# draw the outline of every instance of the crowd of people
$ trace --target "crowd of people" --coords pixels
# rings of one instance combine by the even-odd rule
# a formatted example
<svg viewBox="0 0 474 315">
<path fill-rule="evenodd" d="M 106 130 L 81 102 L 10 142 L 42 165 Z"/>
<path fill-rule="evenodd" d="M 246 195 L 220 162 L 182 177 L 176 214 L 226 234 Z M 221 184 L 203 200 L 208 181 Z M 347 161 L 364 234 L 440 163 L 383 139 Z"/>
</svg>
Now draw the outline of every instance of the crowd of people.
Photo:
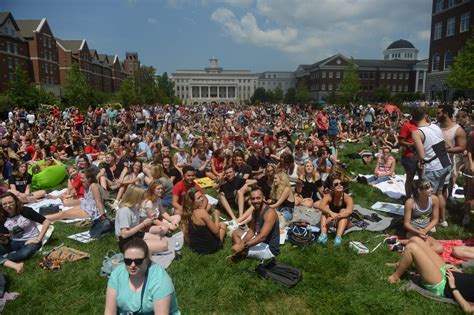
<svg viewBox="0 0 474 315">
<path fill-rule="evenodd" d="M 235 261 L 243 258 L 270 259 L 280 253 L 280 230 L 292 220 L 295 206 L 321 212 L 319 244 L 327 244 L 330 230 L 336 231 L 332 246 L 341 247 L 345 230 L 349 227 L 354 201 L 349 191 L 347 172 L 351 168 L 340 161 L 345 143 L 368 143 L 367 149 L 355 154 L 367 164 L 375 164 L 373 175 L 364 181 L 372 186 L 390 180 L 395 174 L 396 164 L 401 163 L 406 172 L 405 239 L 400 241 L 406 249 L 390 281 L 396 282 L 413 262 L 418 269 L 427 289 L 440 296 L 453 296 L 463 307 L 474 301 L 472 290 L 461 290 L 459 276 L 438 257 L 444 248 L 432 235 L 436 227 L 448 227 L 446 205 L 457 178 L 463 173 L 465 197 L 462 224 L 468 225 L 474 198 L 474 170 L 470 115 L 463 108 L 464 103 L 440 104 L 437 108 L 436 123 L 427 115 L 426 107 L 415 105 L 406 115 L 393 105 L 352 105 L 348 107 L 329 105 L 317 109 L 310 105 L 231 106 L 223 104 L 185 106 L 159 105 L 131 106 L 127 109 L 110 107 L 90 108 L 84 113 L 75 108 L 29 111 L 16 107 L 0 125 L 0 173 L 1 205 L 0 263 L 21 273 L 24 268 L 23 262 L 37 251 L 49 225 L 58 220 L 74 218 L 100 220 L 115 216 L 115 231 L 118 247 L 125 255 L 125 266 L 112 273 L 107 290 L 106 314 L 113 314 L 118 310 L 147 312 L 158 308 L 179 314 L 173 285 L 165 270 L 150 262 L 149 256 L 169 249 L 166 237 L 178 229 L 183 231 L 186 244 L 196 253 L 209 254 L 221 250 L 227 235 L 232 241 L 230 260 Z M 32 177 L 36 168 L 45 168 L 63 164 L 67 169 L 67 189 L 59 197 L 69 209 L 44 216 L 30 209 L 27 204 L 50 197 L 46 190 L 32 190 Z M 195 181 L 206 177 L 211 183 L 208 193 L 214 190 L 218 205 L 211 205 L 203 188 Z M 470 248 L 455 249 L 463 259 L 474 259 L 474 251 Z M 151 296 L 144 297 L 142 293 L 147 286 L 155 288 Z M 420 260 L 430 260 L 429 269 Z M 392 154 L 400 150 L 400 159 Z"/>
</svg>

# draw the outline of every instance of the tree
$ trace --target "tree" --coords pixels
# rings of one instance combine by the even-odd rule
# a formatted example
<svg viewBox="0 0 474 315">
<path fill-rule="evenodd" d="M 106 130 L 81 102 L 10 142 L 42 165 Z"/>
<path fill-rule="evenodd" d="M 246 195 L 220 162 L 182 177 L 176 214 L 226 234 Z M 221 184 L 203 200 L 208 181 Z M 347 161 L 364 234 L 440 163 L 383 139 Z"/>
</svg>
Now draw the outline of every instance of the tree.
<svg viewBox="0 0 474 315">
<path fill-rule="evenodd" d="M 35 86 L 31 83 L 25 70 L 21 66 L 17 65 L 14 71 L 14 78 L 8 83 L 7 94 L 11 102 L 17 106 L 21 106 L 28 109 L 32 109 L 37 106 L 37 90 Z"/>
<path fill-rule="evenodd" d="M 474 91 L 474 36 L 468 40 L 465 45 L 454 59 L 451 69 L 448 76 L 448 85 L 456 89 Z"/>
<path fill-rule="evenodd" d="M 390 100 L 391 98 L 391 93 L 390 89 L 384 86 L 380 86 L 374 90 L 373 94 L 372 99 L 377 102 L 386 102 Z"/>
<path fill-rule="evenodd" d="M 357 95 L 360 91 L 360 81 L 358 71 L 355 63 L 353 59 L 351 58 L 345 70 L 343 78 L 340 87 L 341 93 L 343 97 L 346 102 L 352 101 L 356 99 Z"/>
<path fill-rule="evenodd" d="M 160 76 L 159 76 L 157 80 L 158 84 L 158 96 L 157 101 L 164 104 L 168 103 L 172 103 L 176 104 L 181 103 L 181 100 L 177 97 L 175 96 L 174 91 L 174 82 L 171 81 L 168 76 L 167 72 L 165 72 Z"/>
<path fill-rule="evenodd" d="M 276 103 L 280 103 L 282 102 L 284 98 L 284 94 L 283 90 L 282 90 L 280 85 L 279 84 L 273 93 L 273 102 Z"/>
<path fill-rule="evenodd" d="M 150 66 L 141 66 L 134 74 L 134 83 L 136 98 L 137 103 L 144 104 L 144 103 L 148 104 L 155 103 L 157 98 L 157 85 L 155 81 L 156 71 L 154 67 Z"/>
<path fill-rule="evenodd" d="M 295 88 L 289 88 L 286 93 L 284 100 L 285 103 L 290 104 L 295 104 L 296 102 L 296 92 Z"/>
<path fill-rule="evenodd" d="M 44 88 L 41 87 L 37 89 L 36 94 L 36 98 L 37 104 L 45 104 L 49 105 L 56 104 L 57 102 L 56 96 L 51 92 L 44 89 Z"/>
<path fill-rule="evenodd" d="M 253 94 L 250 99 L 251 103 L 254 104 L 260 103 L 264 103 L 268 101 L 268 96 L 266 91 L 265 88 L 261 87 L 257 87 L 259 88 L 255 89 Z"/>
<path fill-rule="evenodd" d="M 127 78 L 121 83 L 120 88 L 118 93 L 118 97 L 120 101 L 123 105 L 127 106 L 130 104 L 134 104 L 138 101 L 136 101 L 137 97 L 136 96 L 134 84 L 134 80 L 131 78 Z"/>
<path fill-rule="evenodd" d="M 64 98 L 66 99 L 66 103 L 70 105 L 80 107 L 78 108 L 84 109 L 91 103 L 92 99 L 92 92 L 83 75 L 80 71 L 78 63 L 74 62 L 69 70 L 66 75 L 64 87 Z"/>
<path fill-rule="evenodd" d="M 296 102 L 304 104 L 311 100 L 311 97 L 307 88 L 306 85 L 299 85 L 297 89 L 296 88 L 295 98 Z"/>
</svg>

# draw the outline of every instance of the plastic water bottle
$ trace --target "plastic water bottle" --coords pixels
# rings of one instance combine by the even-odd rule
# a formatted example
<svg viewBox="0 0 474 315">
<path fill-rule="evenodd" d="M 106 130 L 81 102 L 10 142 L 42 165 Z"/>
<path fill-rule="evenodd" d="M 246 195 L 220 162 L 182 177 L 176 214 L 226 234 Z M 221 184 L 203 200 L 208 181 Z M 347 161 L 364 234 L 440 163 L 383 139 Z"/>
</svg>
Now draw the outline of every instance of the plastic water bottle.
<svg viewBox="0 0 474 315">
<path fill-rule="evenodd" d="M 181 258 L 181 247 L 179 242 L 175 242 L 175 246 L 174 248 L 175 254 L 175 258 L 176 260 L 180 260 Z"/>
</svg>

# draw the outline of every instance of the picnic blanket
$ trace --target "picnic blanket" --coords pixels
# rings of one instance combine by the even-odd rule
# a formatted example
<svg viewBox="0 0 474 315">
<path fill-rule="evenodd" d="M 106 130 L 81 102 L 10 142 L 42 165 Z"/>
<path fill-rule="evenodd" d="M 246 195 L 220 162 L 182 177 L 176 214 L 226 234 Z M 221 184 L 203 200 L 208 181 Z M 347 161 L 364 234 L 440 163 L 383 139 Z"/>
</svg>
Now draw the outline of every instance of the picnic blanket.
<svg viewBox="0 0 474 315">
<path fill-rule="evenodd" d="M 405 205 L 386 202 L 377 202 L 371 206 L 371 209 L 396 215 L 403 216 L 404 216 L 404 206 Z"/>
<path fill-rule="evenodd" d="M 358 226 L 352 225 L 350 228 L 346 229 L 345 234 L 355 231 L 359 231 L 364 230 L 375 232 L 379 232 L 383 231 L 389 227 L 392 221 L 392 218 L 381 215 L 376 213 L 375 211 L 369 210 L 358 205 L 354 205 L 353 210 L 357 210 L 361 215 L 371 217 L 375 213 L 381 220 L 377 222 L 367 219 L 362 220 L 367 224 L 364 228 Z"/>
<path fill-rule="evenodd" d="M 372 186 L 381 191 L 388 196 L 394 199 L 399 199 L 405 196 L 405 187 L 406 175 L 395 175 L 389 180 Z M 455 184 L 452 193 L 452 198 L 460 199 L 464 197 L 464 193 L 463 188 Z M 373 175 L 365 175 L 359 174 L 359 176 L 363 176 L 367 178 L 371 177 Z M 418 176 L 415 176 L 415 179 L 418 179 Z"/>
<path fill-rule="evenodd" d="M 171 264 L 175 257 L 175 246 L 177 243 L 180 246 L 176 246 L 179 250 L 183 247 L 184 243 L 184 236 L 183 232 L 179 232 L 168 238 L 169 237 L 166 238 L 168 242 L 168 250 L 164 252 L 154 254 L 151 256 L 151 260 L 166 269 Z"/>
<path fill-rule="evenodd" d="M 214 186 L 215 184 L 214 180 L 208 177 L 203 177 L 205 178 L 198 178 L 193 181 L 198 184 L 201 188 L 208 188 Z"/>
</svg>

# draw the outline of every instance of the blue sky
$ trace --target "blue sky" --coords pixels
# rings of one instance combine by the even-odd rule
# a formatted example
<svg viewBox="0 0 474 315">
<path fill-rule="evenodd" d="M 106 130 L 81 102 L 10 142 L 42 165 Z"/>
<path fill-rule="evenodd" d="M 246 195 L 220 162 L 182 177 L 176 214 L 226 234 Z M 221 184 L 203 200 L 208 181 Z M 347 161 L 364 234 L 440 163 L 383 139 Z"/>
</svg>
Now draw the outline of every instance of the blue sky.
<svg viewBox="0 0 474 315">
<path fill-rule="evenodd" d="M 420 50 L 419 59 L 428 58 L 432 1 L 428 0 L 1 0 L 0 11 L 11 11 L 15 19 L 37 19 L 46 18 L 55 36 L 64 39 L 86 39 L 90 48 L 98 49 L 99 53 L 116 54 L 123 60 L 126 51 L 137 51 L 142 64 L 155 66 L 158 73 L 166 72 L 171 73 L 178 69 L 201 69 L 207 66 L 209 58 L 213 56 L 219 58 L 220 65 L 226 69 L 247 69 L 256 72 L 277 70 L 292 71 L 300 64 L 310 64 L 336 53 L 357 58 L 377 59 L 382 58 L 382 51 L 393 41 L 401 38 L 409 40 Z"/>
</svg>

